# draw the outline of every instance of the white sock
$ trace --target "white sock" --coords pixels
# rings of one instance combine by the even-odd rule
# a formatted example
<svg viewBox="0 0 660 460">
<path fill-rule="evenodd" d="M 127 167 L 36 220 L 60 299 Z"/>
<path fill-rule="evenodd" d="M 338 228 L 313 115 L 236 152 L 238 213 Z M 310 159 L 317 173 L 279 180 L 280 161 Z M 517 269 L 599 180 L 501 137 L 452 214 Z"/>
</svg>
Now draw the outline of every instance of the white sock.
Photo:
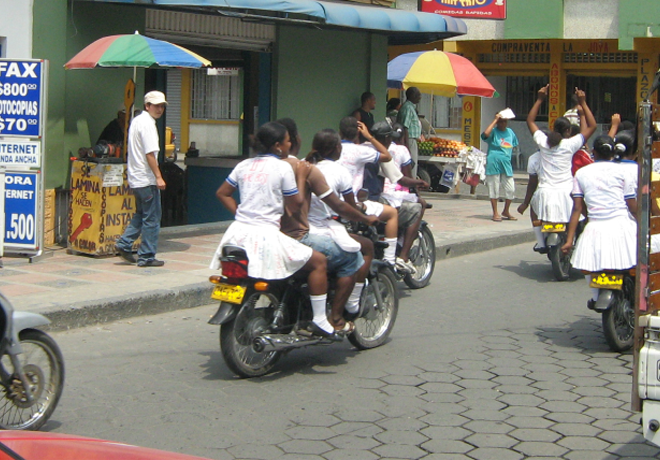
<svg viewBox="0 0 660 460">
<path fill-rule="evenodd" d="M 313 322 L 319 327 L 328 333 L 334 332 L 334 328 L 328 321 L 326 313 L 327 294 L 320 295 L 310 295 L 311 304 L 313 312 Z"/>
<path fill-rule="evenodd" d="M 364 284 L 365 283 L 355 283 L 354 287 L 345 306 L 346 311 L 352 314 L 358 312 L 359 308 L 359 302 Z"/>
<path fill-rule="evenodd" d="M 595 302 L 598 299 L 599 289 L 590 287 L 590 288 L 592 292 L 592 298 Z M 585 278 L 588 284 L 592 283 L 591 282 L 591 275 L 589 274 L 590 275 L 585 275 Z"/>
<path fill-rule="evenodd" d="M 396 264 L 395 263 L 395 257 L 397 242 L 397 238 L 385 238 L 384 241 L 390 245 L 384 249 L 384 257 L 383 255 L 384 260 L 392 265 Z"/>
<path fill-rule="evenodd" d="M 537 241 L 537 245 L 540 249 L 541 248 L 546 246 L 544 237 L 542 231 L 542 227 L 533 227 Z"/>
</svg>

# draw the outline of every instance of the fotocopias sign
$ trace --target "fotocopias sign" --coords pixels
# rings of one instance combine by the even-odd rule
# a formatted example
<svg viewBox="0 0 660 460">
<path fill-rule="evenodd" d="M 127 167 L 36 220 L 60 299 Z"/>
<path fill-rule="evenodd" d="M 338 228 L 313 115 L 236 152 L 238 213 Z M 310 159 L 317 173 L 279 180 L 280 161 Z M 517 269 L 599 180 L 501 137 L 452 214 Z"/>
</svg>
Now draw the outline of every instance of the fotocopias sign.
<svg viewBox="0 0 660 460">
<path fill-rule="evenodd" d="M 424 12 L 440 14 L 455 17 L 461 17 L 479 19 L 506 19 L 506 0 L 421 0 L 421 10 Z"/>
<path fill-rule="evenodd" d="M 0 59 L 0 191 L 2 195 L 0 202 L 0 209 L 4 215 L 4 219 L 0 220 L 0 255 L 11 253 L 32 257 L 40 255 L 43 248 L 43 177 L 45 134 L 44 130 L 46 113 L 48 62 L 44 60 L 28 59 Z"/>
</svg>

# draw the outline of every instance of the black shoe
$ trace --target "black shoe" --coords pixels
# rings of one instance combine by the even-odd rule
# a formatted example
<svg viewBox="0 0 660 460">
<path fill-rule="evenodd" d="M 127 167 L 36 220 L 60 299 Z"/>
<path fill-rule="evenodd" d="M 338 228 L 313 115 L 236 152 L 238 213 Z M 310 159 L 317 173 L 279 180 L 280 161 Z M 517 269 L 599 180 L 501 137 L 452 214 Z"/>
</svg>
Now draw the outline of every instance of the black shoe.
<svg viewBox="0 0 660 460">
<path fill-rule="evenodd" d="M 117 246 L 115 246 L 115 248 L 121 258 L 125 261 L 134 265 L 137 261 L 132 252 L 128 251 L 125 250 Z"/>
<path fill-rule="evenodd" d="M 147 260 L 141 260 L 137 262 L 137 266 L 140 267 L 160 267 L 164 266 L 165 262 L 161 260 L 155 259 L 151 259 Z"/>
<path fill-rule="evenodd" d="M 537 245 L 535 245 L 533 249 L 536 252 L 542 254 L 547 254 L 549 250 L 547 246 L 541 247 L 540 247 Z"/>
<path fill-rule="evenodd" d="M 587 301 L 587 305 L 588 309 L 593 310 L 597 309 L 596 308 L 596 300 L 590 299 Z"/>
<path fill-rule="evenodd" d="M 323 329 L 312 321 L 311 321 L 308 327 L 308 329 L 313 335 L 318 336 L 329 338 L 333 338 L 337 335 L 333 332 L 328 332 Z"/>
</svg>

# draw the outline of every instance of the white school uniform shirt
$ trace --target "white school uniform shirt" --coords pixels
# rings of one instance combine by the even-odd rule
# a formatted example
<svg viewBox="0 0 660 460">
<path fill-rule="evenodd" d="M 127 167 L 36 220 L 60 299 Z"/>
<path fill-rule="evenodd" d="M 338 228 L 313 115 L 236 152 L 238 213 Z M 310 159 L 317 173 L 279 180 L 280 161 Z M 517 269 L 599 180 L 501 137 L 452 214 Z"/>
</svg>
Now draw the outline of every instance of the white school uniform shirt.
<svg viewBox="0 0 660 460">
<path fill-rule="evenodd" d="M 539 149 L 541 156 L 539 175 L 539 188 L 559 188 L 564 187 L 570 190 L 573 179 L 571 171 L 573 155 L 584 145 L 584 137 L 580 134 L 562 140 L 559 145 L 552 148 L 548 147 L 546 134 L 539 130 L 532 135 Z"/>
<path fill-rule="evenodd" d="M 527 169 L 527 173 L 530 175 L 539 175 L 541 159 L 540 151 L 537 151 L 528 158 Z"/>
<path fill-rule="evenodd" d="M 295 177 L 291 165 L 272 154 L 265 154 L 240 162 L 229 175 L 226 180 L 231 185 L 239 190 L 240 200 L 235 217 L 236 221 L 254 225 L 266 225 L 276 227 L 278 232 L 280 227 L 280 220 L 284 210 L 284 196 L 292 196 L 298 193 Z"/>
<path fill-rule="evenodd" d="M 403 201 L 417 202 L 419 198 L 415 195 L 410 193 L 408 188 L 393 182 L 385 176 L 383 190 L 381 196 L 387 200 L 392 206 L 396 208 L 400 207 Z M 400 170 L 405 166 L 412 164 L 412 159 L 409 151 L 406 146 L 393 143 L 389 146 L 388 150 L 392 157 L 395 166 Z"/>
<path fill-rule="evenodd" d="M 619 164 L 626 172 L 628 176 L 629 180 L 634 186 L 635 191 L 637 190 L 638 178 L 638 165 L 636 161 L 630 160 L 620 160 Z"/>
<path fill-rule="evenodd" d="M 592 164 L 583 167 L 576 172 L 572 195 L 576 197 L 582 197 L 586 203 L 589 219 L 596 220 L 610 219 L 615 217 L 628 216 L 629 212 L 625 200 L 636 197 L 635 185 L 629 180 L 630 175 L 617 163 L 610 161 L 597 161 Z"/>
<path fill-rule="evenodd" d="M 379 162 L 380 154 L 372 144 L 356 144 L 349 141 L 341 141 L 342 149 L 341 156 L 338 162 L 348 170 L 352 178 L 352 188 L 355 195 L 363 187 L 364 173 L 364 168 L 366 164 Z"/>
<path fill-rule="evenodd" d="M 154 152 L 157 155 L 159 151 L 159 139 L 156 124 L 156 120 L 145 110 L 135 117 L 131 123 L 128 138 L 127 180 L 131 188 L 139 188 L 153 185 L 157 185 L 157 180 L 147 161 L 147 154 Z"/>
<path fill-rule="evenodd" d="M 348 194 L 353 194 L 352 182 L 352 178 L 348 170 L 343 166 L 337 162 L 325 159 L 315 165 L 322 172 L 329 187 L 340 198 Z M 328 221 L 336 214 L 318 197 L 312 193 L 312 197 L 308 217 L 309 224 L 314 226 L 321 227 L 327 226 Z"/>
</svg>

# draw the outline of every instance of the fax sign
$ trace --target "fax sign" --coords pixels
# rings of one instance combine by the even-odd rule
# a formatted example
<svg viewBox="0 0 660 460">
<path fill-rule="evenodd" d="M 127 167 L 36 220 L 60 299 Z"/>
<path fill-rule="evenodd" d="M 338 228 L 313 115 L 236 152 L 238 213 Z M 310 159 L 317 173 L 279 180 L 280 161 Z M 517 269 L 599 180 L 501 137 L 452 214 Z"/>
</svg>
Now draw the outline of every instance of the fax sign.
<svg viewBox="0 0 660 460">
<path fill-rule="evenodd" d="M 37 245 L 37 193 L 38 189 L 37 174 L 33 173 L 7 173 L 5 175 L 5 195 L 4 199 L 5 229 L 4 242 L 5 246 L 19 246 L 35 249 Z"/>
<path fill-rule="evenodd" d="M 32 60 L 22 60 L 0 59 L 0 136 L 41 137 L 42 119 L 44 61 Z"/>
</svg>

